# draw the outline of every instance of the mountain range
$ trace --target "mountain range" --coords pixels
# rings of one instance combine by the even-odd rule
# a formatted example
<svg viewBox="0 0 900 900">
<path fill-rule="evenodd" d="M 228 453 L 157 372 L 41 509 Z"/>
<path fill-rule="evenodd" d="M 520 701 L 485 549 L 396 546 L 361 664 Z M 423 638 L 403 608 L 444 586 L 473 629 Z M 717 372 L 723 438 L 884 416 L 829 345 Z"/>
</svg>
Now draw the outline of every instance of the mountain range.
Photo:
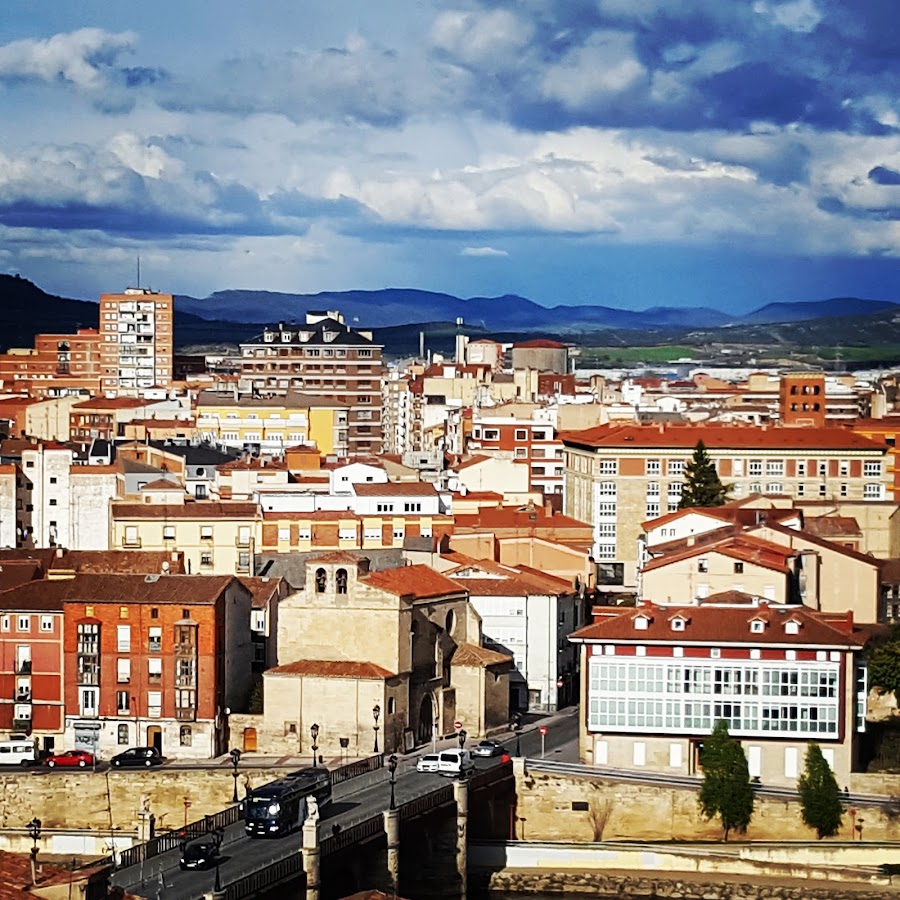
<svg viewBox="0 0 900 900">
<path fill-rule="evenodd" d="M 658 306 L 639 311 L 603 306 L 560 305 L 548 308 L 520 296 L 458 298 L 452 295 L 412 289 L 294 294 L 244 290 L 220 291 L 202 299 L 176 294 L 175 341 L 177 348 L 234 345 L 259 333 L 265 324 L 304 320 L 307 311 L 339 310 L 350 326 L 376 329 L 376 338 L 390 354 L 415 352 L 419 329 L 451 349 L 460 318 L 467 334 L 514 341 L 530 333 L 572 341 L 574 336 L 637 346 L 671 342 L 748 341 L 764 343 L 854 343 L 861 345 L 900 341 L 900 305 L 892 302 L 849 297 L 815 301 L 771 303 L 743 315 L 731 315 L 714 309 Z M 34 334 L 70 332 L 79 327 L 98 327 L 98 303 L 49 295 L 23 277 L 0 274 L 0 342 L 3 348 L 32 346 Z"/>
</svg>

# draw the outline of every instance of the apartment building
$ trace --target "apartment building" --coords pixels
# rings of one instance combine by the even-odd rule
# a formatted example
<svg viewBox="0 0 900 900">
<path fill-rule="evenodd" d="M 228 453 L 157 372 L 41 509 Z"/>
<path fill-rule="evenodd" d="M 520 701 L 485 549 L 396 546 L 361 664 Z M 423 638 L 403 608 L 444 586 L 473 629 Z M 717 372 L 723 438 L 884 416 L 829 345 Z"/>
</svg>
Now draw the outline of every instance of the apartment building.
<svg viewBox="0 0 900 900">
<path fill-rule="evenodd" d="M 209 759 L 226 750 L 225 709 L 245 704 L 250 686 L 253 652 L 250 630 L 251 592 L 232 576 L 200 578 L 183 575 L 82 575 L 54 584 L 62 599 L 65 623 L 66 718 L 65 745 L 97 749 L 102 756 L 113 755 L 128 746 L 154 746 L 170 757 Z"/>
<path fill-rule="evenodd" d="M 562 442 L 556 439 L 551 410 L 535 404 L 510 403 L 495 407 L 473 410 L 471 439 L 468 443 L 468 450 L 489 456 L 493 452 L 507 452 L 529 470 L 529 490 L 538 491 L 547 496 L 562 495 L 564 480 L 564 450 Z"/>
<path fill-rule="evenodd" d="M 592 524 L 594 539 L 592 555 L 609 573 L 612 585 L 632 587 L 636 584 L 637 547 L 642 522 L 679 509 L 685 468 L 699 440 L 703 441 L 722 481 L 731 486 L 731 496 L 738 499 L 761 493 L 783 495 L 793 498 L 875 503 L 886 499 L 893 476 L 887 466 L 887 446 L 842 428 L 807 428 L 710 425 L 662 425 L 610 424 L 559 435 L 566 452 L 565 489 L 565 514 Z"/>
<path fill-rule="evenodd" d="M 204 440 L 240 450 L 253 449 L 260 453 L 282 454 L 286 447 L 307 443 L 310 439 L 309 405 L 304 396 L 289 388 L 284 394 L 271 394 L 266 396 L 209 390 L 200 392 L 197 402 L 197 428 Z"/>
<path fill-rule="evenodd" d="M 169 388 L 172 384 L 174 297 L 170 294 L 163 294 L 143 288 L 128 288 L 122 293 L 105 293 L 100 296 L 99 326 L 100 334 L 101 391 L 109 396 L 133 395 L 154 387 Z"/>
<path fill-rule="evenodd" d="M 569 639 L 580 646 L 583 686 L 580 728 L 580 756 L 586 764 L 686 776 L 700 774 L 702 744 L 718 721 L 726 721 L 730 734 L 742 743 L 751 776 L 766 783 L 795 789 L 809 742 L 819 743 L 840 784 L 847 784 L 857 761 L 859 734 L 864 731 L 868 688 L 863 651 L 869 636 L 854 624 L 852 613 L 829 616 L 798 606 L 777 606 L 749 597 L 718 596 L 692 604 L 643 604 L 633 608 L 601 611 L 592 623 L 573 633 Z"/>
<path fill-rule="evenodd" d="M 24 393 L 33 398 L 41 399 L 74 395 L 90 396 L 100 392 L 102 383 L 101 336 L 96 328 L 83 328 L 72 334 L 35 334 L 34 348 L 14 348 L 0 355 L 0 383 L 5 392 Z"/>
<path fill-rule="evenodd" d="M 338 433 L 336 444 L 346 446 L 350 455 L 381 453 L 383 444 L 382 417 L 382 346 L 374 342 L 371 332 L 347 327 L 339 311 L 307 312 L 305 325 L 288 325 L 281 323 L 275 328 L 268 328 L 251 341 L 241 344 L 240 384 L 243 389 L 257 395 L 286 394 L 290 389 L 348 407 L 346 427 Z"/>
</svg>

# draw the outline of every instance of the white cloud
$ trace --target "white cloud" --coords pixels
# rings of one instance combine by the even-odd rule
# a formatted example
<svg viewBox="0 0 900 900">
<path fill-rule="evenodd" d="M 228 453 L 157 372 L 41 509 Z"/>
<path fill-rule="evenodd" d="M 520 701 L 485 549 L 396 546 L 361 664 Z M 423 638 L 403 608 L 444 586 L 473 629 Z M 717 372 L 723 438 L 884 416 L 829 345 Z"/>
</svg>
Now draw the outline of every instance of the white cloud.
<svg viewBox="0 0 900 900">
<path fill-rule="evenodd" d="M 460 256 L 471 257 L 506 257 L 510 254 L 506 251 L 487 246 L 479 247 L 465 247 L 460 252 Z"/>
<path fill-rule="evenodd" d="M 431 37 L 434 46 L 450 54 L 458 60 L 468 64 L 488 63 L 495 68 L 507 62 L 516 62 L 519 54 L 528 47 L 533 33 L 533 24 L 521 19 L 508 10 L 498 9 L 484 12 L 449 11 L 438 16 L 432 28 Z"/>
<path fill-rule="evenodd" d="M 20 40 L 0 46 L 0 80 L 37 80 L 47 82 L 64 81 L 85 90 L 99 90 L 107 81 L 107 70 L 121 52 L 132 50 L 136 41 L 135 35 L 130 32 L 114 34 L 95 28 L 84 28 L 70 33 L 58 34 L 44 40 L 30 39 Z"/>
<path fill-rule="evenodd" d="M 770 17 L 776 24 L 789 30 L 802 33 L 811 33 L 823 19 L 813 0 L 791 0 L 781 3 L 758 0 L 753 7 L 754 11 L 762 15 Z"/>
</svg>

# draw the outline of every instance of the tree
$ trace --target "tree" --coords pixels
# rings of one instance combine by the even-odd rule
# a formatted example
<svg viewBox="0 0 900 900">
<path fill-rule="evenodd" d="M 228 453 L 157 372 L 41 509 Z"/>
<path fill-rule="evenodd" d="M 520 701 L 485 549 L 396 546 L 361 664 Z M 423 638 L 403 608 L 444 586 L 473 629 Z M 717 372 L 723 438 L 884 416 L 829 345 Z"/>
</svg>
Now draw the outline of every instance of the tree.
<svg viewBox="0 0 900 900">
<path fill-rule="evenodd" d="M 752 818 L 754 799 L 746 756 L 739 742 L 730 737 L 726 723 L 719 720 L 709 738 L 704 742 L 701 760 L 703 768 L 703 779 L 700 790 L 699 803 L 703 813 L 708 820 L 717 815 L 721 821 L 726 842 L 731 831 L 745 832 Z"/>
<path fill-rule="evenodd" d="M 877 647 L 868 654 L 868 679 L 870 684 L 880 689 L 881 693 L 893 693 L 900 702 L 900 629 L 895 626 L 888 641 Z"/>
<path fill-rule="evenodd" d="M 819 839 L 837 834 L 842 824 L 843 808 L 840 799 L 840 791 L 832 769 L 824 757 L 818 744 L 812 742 L 807 749 L 804 770 L 798 781 L 797 787 L 801 803 L 801 813 L 804 823 L 816 831 Z"/>
<path fill-rule="evenodd" d="M 691 461 L 685 465 L 684 472 L 685 478 L 679 508 L 720 506 L 727 502 L 730 485 L 724 485 L 721 481 L 702 440 L 696 444 Z"/>
</svg>

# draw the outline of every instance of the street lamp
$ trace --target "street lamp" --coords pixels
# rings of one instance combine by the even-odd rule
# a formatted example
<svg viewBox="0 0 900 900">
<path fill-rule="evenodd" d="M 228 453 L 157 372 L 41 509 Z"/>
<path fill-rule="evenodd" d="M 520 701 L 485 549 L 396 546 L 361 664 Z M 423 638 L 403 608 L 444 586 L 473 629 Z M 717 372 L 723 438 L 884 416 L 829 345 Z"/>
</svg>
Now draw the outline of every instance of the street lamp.
<svg viewBox="0 0 900 900">
<path fill-rule="evenodd" d="M 464 729 L 459 731 L 457 736 L 460 750 L 463 750 L 467 737 L 467 733 Z"/>
<path fill-rule="evenodd" d="M 233 803 L 239 802 L 237 785 L 238 775 L 238 767 L 241 756 L 241 750 L 237 748 L 233 748 L 229 753 L 233 769 L 232 773 L 233 781 Z"/>
<path fill-rule="evenodd" d="M 27 828 L 29 834 L 32 839 L 33 843 L 31 850 L 31 864 L 32 884 L 36 884 L 36 862 L 38 854 L 38 841 L 41 835 L 42 825 L 41 820 L 35 817 L 28 823 Z"/>
<path fill-rule="evenodd" d="M 378 723 L 381 711 L 380 705 L 376 703 L 373 708 L 372 712 L 374 721 L 373 732 L 374 730 L 374 753 L 378 754 L 379 750 L 378 743 L 378 733 L 379 727 Z"/>
<path fill-rule="evenodd" d="M 398 764 L 398 757 L 393 753 L 388 760 L 388 767 L 390 775 L 390 797 L 389 810 L 396 810 L 395 795 L 395 784 L 396 780 L 395 775 Z"/>
<path fill-rule="evenodd" d="M 219 851 L 224 838 L 224 828 L 220 826 L 215 829 L 212 834 L 216 849 L 215 864 L 215 875 L 214 892 L 221 892 L 220 872 L 219 868 L 220 862 L 220 855 Z"/>
<path fill-rule="evenodd" d="M 348 750 L 349 744 L 349 737 L 340 737 L 339 741 L 342 753 L 342 765 L 347 763 L 349 754 Z"/>
<path fill-rule="evenodd" d="M 319 732 L 319 725 L 315 723 L 311 726 L 310 730 L 312 741 L 313 767 L 315 767 L 317 763 L 317 739 Z"/>
<path fill-rule="evenodd" d="M 515 753 L 517 757 L 521 757 L 520 735 L 522 724 L 521 716 L 516 713 L 513 724 L 513 728 L 516 738 L 516 746 Z"/>
</svg>

